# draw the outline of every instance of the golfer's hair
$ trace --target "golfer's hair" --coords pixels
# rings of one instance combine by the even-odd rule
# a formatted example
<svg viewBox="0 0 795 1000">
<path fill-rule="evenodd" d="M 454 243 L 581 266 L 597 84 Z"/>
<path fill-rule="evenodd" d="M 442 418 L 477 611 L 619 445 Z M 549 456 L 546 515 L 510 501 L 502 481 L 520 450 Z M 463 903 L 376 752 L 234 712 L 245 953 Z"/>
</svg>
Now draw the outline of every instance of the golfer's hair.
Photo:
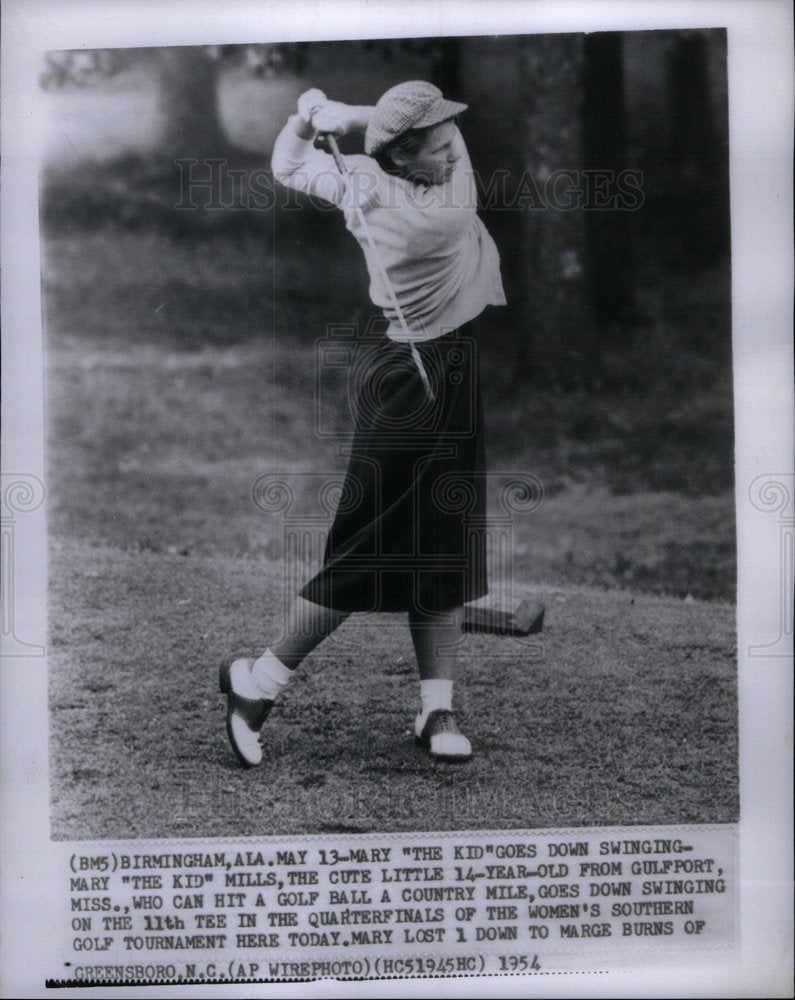
<svg viewBox="0 0 795 1000">
<path fill-rule="evenodd" d="M 374 155 L 374 158 L 384 172 L 396 176 L 403 176 L 403 170 L 394 161 L 391 156 L 392 151 L 400 150 L 410 155 L 415 154 L 422 146 L 431 130 L 444 123 L 440 122 L 433 125 L 414 129 L 409 129 L 398 136 Z M 459 117 L 455 116 L 444 120 L 456 124 Z"/>
</svg>

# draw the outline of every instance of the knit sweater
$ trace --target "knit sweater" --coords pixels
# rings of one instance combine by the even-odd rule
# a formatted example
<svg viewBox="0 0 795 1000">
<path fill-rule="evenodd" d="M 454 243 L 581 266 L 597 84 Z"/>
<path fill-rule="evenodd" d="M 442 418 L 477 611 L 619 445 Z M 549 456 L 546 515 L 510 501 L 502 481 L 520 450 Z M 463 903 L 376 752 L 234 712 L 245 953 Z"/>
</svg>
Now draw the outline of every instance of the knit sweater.
<svg viewBox="0 0 795 1000">
<path fill-rule="evenodd" d="M 385 173 L 374 159 L 365 155 L 344 156 L 348 178 L 342 179 L 331 156 L 297 135 L 289 122 L 276 140 L 271 164 L 275 180 L 342 208 L 347 228 L 362 245 L 370 279 L 369 295 L 390 322 L 386 334 L 395 341 L 424 341 L 434 339 L 476 318 L 488 304 L 505 304 L 497 247 L 476 212 L 477 198 L 472 168 L 462 136 L 456 128 L 454 144 L 459 160 L 446 183 L 427 186 Z M 360 209 L 406 321 L 407 331 L 400 321 L 356 207 Z"/>
</svg>

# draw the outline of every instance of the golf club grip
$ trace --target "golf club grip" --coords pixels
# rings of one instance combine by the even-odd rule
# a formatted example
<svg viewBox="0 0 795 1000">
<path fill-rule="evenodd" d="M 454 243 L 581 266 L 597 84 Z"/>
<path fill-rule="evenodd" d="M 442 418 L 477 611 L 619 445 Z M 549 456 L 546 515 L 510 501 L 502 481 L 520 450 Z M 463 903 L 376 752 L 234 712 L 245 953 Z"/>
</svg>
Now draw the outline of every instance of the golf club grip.
<svg viewBox="0 0 795 1000">
<path fill-rule="evenodd" d="M 328 132 L 330 133 L 320 133 L 328 144 L 338 170 L 343 176 L 346 172 L 344 162 L 342 158 L 336 138 L 335 134 Z"/>
</svg>

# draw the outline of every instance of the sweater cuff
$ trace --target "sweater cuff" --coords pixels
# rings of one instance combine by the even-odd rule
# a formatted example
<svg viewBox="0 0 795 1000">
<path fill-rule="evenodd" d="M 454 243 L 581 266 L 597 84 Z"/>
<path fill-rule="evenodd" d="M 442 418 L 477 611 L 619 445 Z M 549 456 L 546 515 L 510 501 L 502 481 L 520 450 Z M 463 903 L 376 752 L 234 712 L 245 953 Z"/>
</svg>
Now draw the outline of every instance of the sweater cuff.
<svg viewBox="0 0 795 1000">
<path fill-rule="evenodd" d="M 299 123 L 306 124 L 295 114 L 289 120 L 278 136 L 274 147 L 273 158 L 279 165 L 304 162 L 307 156 L 314 149 L 314 139 L 316 134 L 313 129 L 311 137 L 303 138 L 296 129 Z"/>
<path fill-rule="evenodd" d="M 300 115 L 294 114 L 288 119 L 287 128 L 291 130 L 297 137 L 307 140 L 313 139 L 317 133 L 315 129 L 310 122 L 305 121 Z"/>
</svg>

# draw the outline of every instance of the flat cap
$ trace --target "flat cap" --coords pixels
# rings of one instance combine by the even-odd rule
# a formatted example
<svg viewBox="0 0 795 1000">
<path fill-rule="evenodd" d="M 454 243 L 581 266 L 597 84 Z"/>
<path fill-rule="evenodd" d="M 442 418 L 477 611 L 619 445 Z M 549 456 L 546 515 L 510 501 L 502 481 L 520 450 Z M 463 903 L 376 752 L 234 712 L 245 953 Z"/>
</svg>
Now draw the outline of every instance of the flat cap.
<svg viewBox="0 0 795 1000">
<path fill-rule="evenodd" d="M 365 133 L 365 153 L 373 156 L 400 135 L 408 130 L 433 126 L 453 117 L 467 109 L 467 104 L 446 100 L 438 88 L 426 81 L 407 81 L 391 88 L 383 94 L 376 105 Z"/>
</svg>

